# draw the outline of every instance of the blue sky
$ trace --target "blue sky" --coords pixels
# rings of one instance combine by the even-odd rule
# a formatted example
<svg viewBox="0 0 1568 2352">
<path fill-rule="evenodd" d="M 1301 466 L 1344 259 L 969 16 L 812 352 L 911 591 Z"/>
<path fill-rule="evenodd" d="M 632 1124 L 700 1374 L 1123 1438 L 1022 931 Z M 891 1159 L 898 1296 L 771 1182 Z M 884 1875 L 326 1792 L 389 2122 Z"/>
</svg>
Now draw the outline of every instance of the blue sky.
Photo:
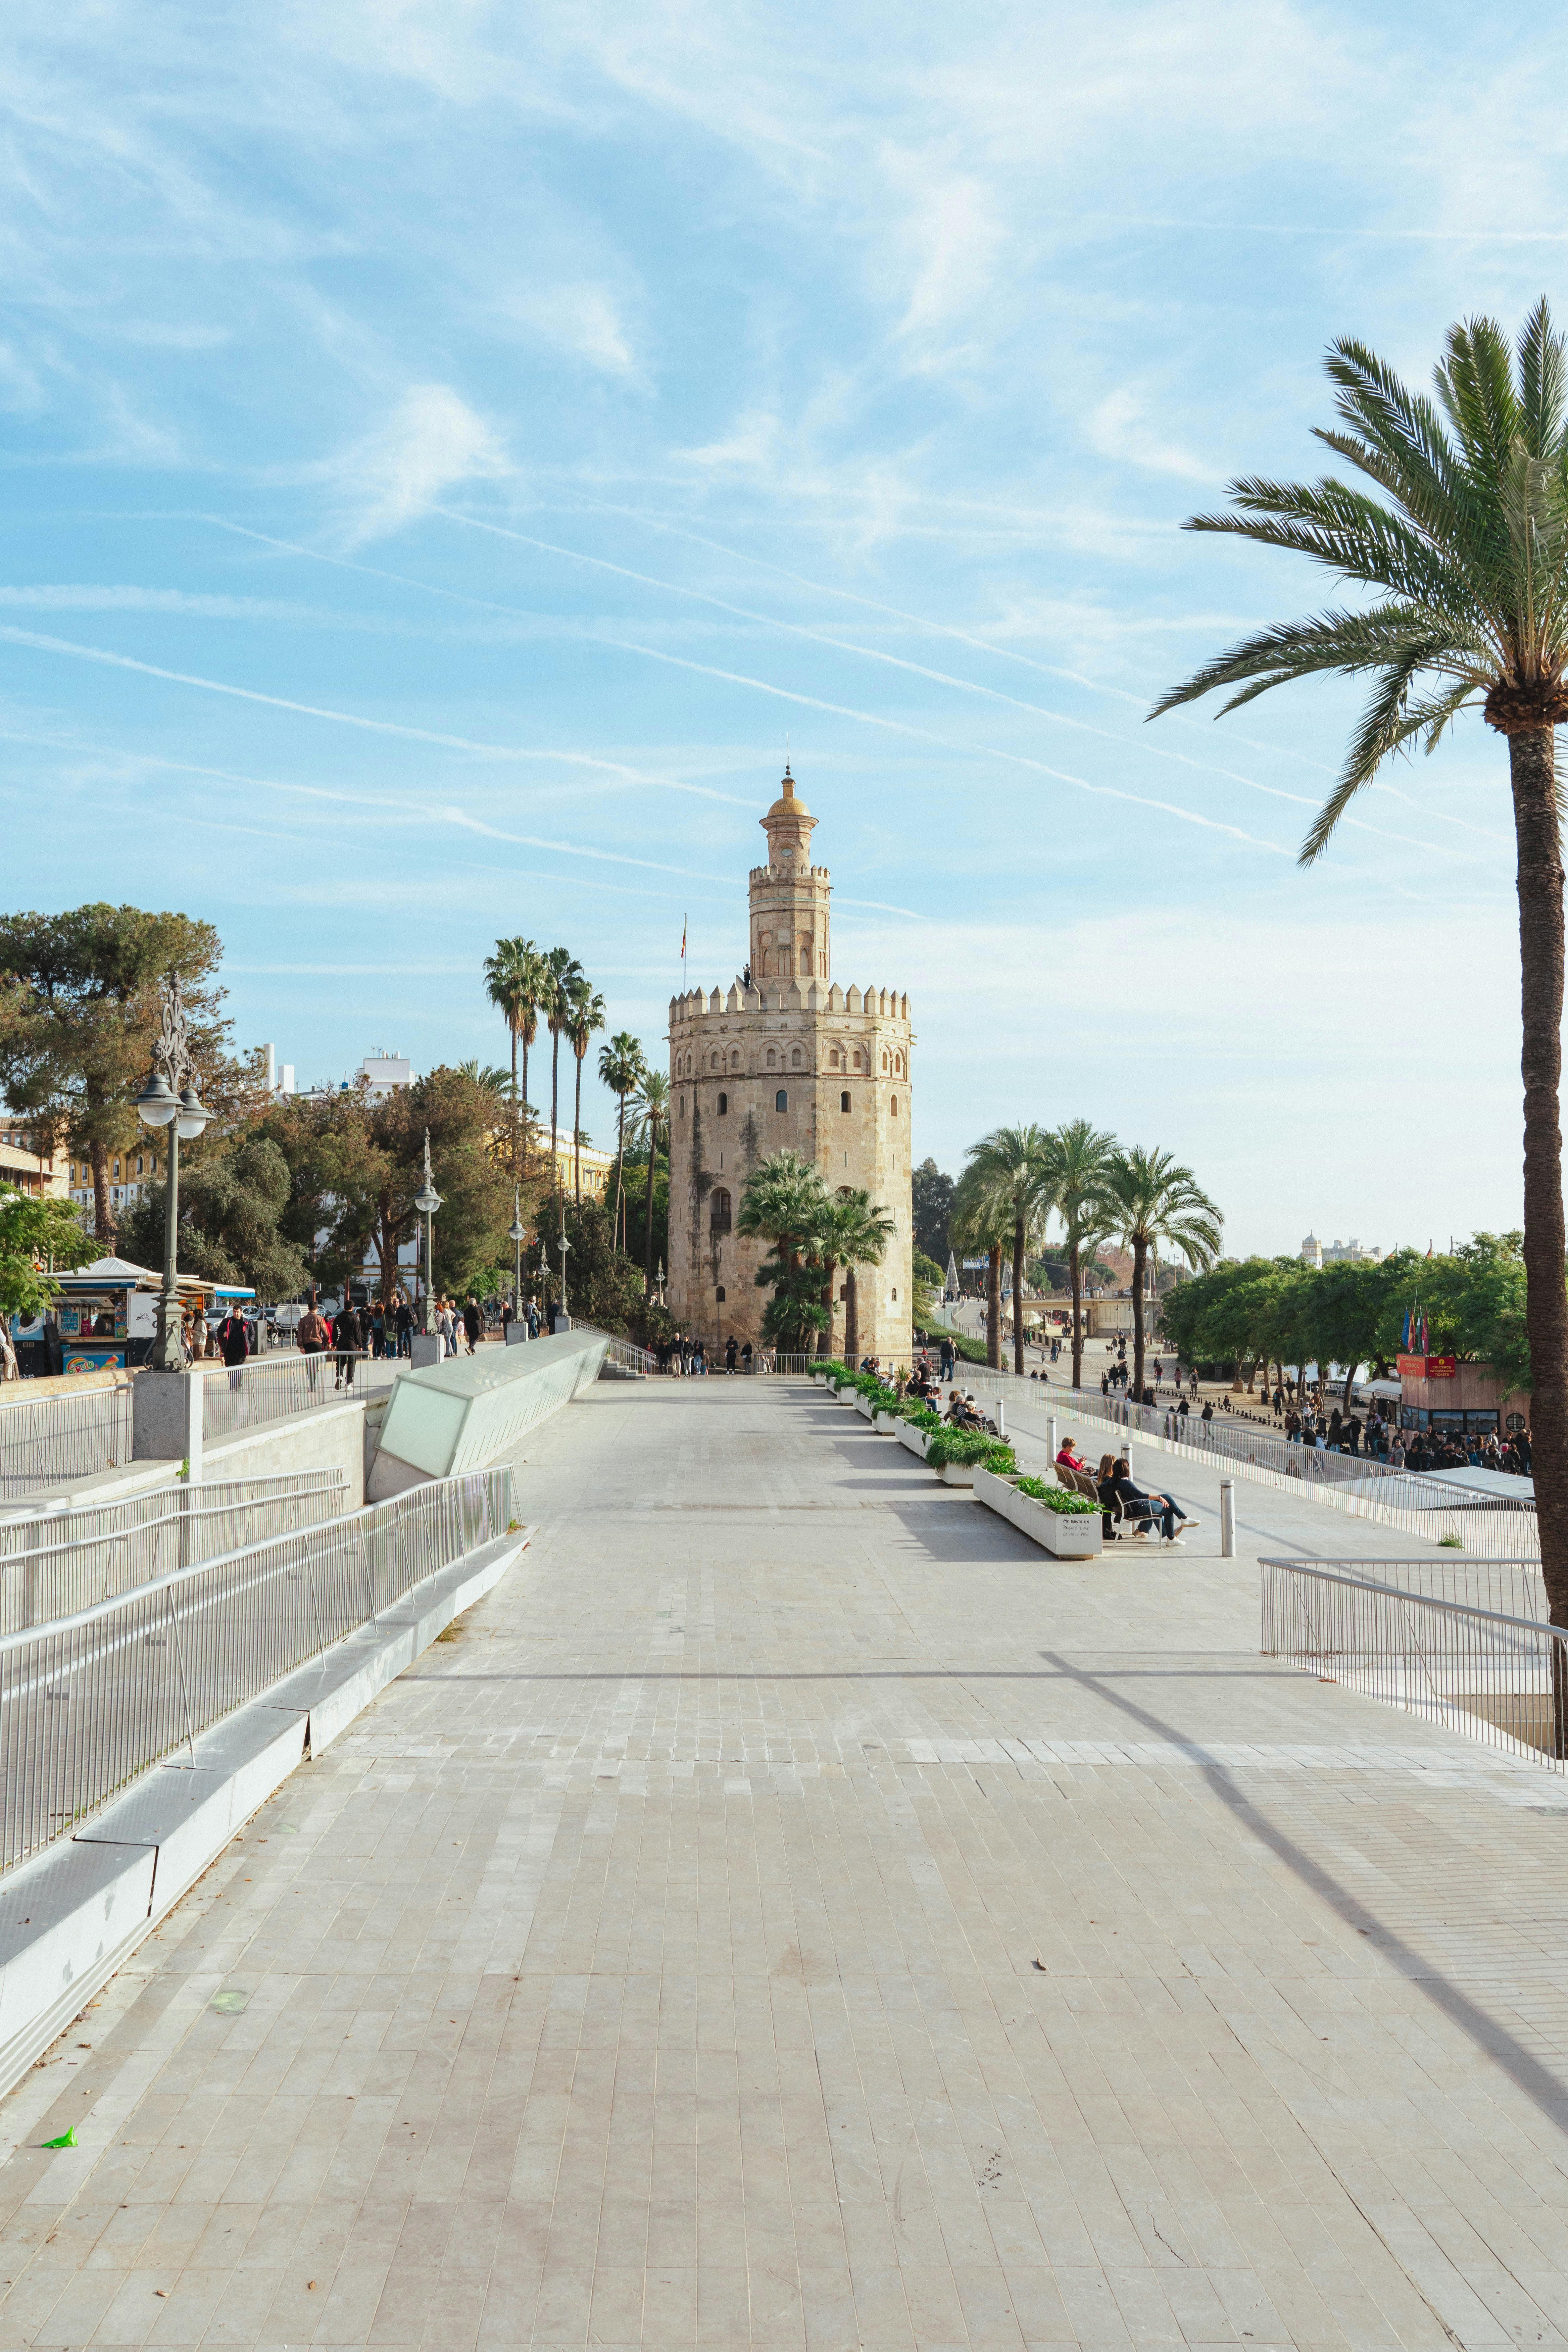
<svg viewBox="0 0 1568 2352">
<path fill-rule="evenodd" d="M 994 1123 L 1082 1116 L 1187 1158 L 1224 1206 L 1233 1248 L 1294 1248 L 1307 1228 L 1391 1244 L 1518 1220 L 1517 957 L 1505 753 L 1478 722 L 1363 799 L 1326 862 L 1301 875 L 1293 851 L 1333 772 L 1353 698 L 1335 685 L 1271 698 L 1216 728 L 1201 713 L 1142 724 L 1152 695 L 1247 627 L 1326 601 L 1304 565 L 1178 531 L 1237 472 L 1315 473 L 1324 343 L 1352 332 L 1424 380 L 1450 320 L 1483 309 L 1515 325 L 1542 290 L 1566 313 L 1562 29 L 1438 7 L 691 6 L 501 7 L 456 0 L 154 9 L 22 3 L 8 18 L 0 389 L 6 490 L 0 552 L 0 822 L 8 907 L 123 898 L 215 920 L 240 1042 L 273 1041 L 303 1079 L 337 1076 L 381 1045 L 432 1061 L 505 1055 L 477 973 L 498 932 L 570 945 L 625 1025 L 659 1052 L 688 913 L 692 980 L 728 982 L 744 952 L 744 884 L 787 742 L 836 883 L 836 976 L 909 989 L 916 1022 L 916 1145 L 950 1167 Z M 608 1140 L 610 1103 L 593 1085 L 586 1122 Z"/>
</svg>

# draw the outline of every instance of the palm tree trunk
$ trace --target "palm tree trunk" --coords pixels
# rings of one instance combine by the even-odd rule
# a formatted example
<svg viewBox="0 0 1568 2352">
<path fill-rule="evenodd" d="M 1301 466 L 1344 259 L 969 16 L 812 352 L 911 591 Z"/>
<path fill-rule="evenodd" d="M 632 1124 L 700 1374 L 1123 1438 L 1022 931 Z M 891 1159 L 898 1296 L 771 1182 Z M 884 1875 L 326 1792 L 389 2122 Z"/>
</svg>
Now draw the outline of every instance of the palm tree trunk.
<svg viewBox="0 0 1568 2352">
<path fill-rule="evenodd" d="M 832 1334 L 835 1317 L 834 1283 L 837 1268 L 831 1259 L 825 1264 L 825 1279 L 820 1299 L 826 1314 L 826 1324 L 816 1335 L 816 1353 L 819 1357 L 826 1358 L 832 1355 Z"/>
<path fill-rule="evenodd" d="M 515 1185 L 520 1180 L 518 1130 L 519 1111 L 518 1105 L 518 1037 L 516 1028 L 510 1027 L 510 1065 L 512 1111 L 511 1163 Z"/>
<path fill-rule="evenodd" d="M 550 1179 L 552 1190 L 560 1190 L 558 1161 L 558 1063 L 560 1031 L 552 1028 L 552 1144 Z"/>
<path fill-rule="evenodd" d="M 1081 1270 L 1079 1243 L 1075 1239 L 1070 1244 L 1068 1252 L 1069 1284 L 1072 1302 L 1071 1361 L 1071 1387 L 1076 1390 L 1082 1386 Z"/>
<path fill-rule="evenodd" d="M 1002 1253 L 998 1244 L 993 1242 L 988 1252 L 986 1322 L 987 1337 L 987 1364 L 990 1369 L 1001 1369 L 1001 1273 Z"/>
<path fill-rule="evenodd" d="M 579 1213 L 581 1208 L 581 1089 L 583 1068 L 583 1057 L 579 1054 L 576 1057 L 574 1140 L 574 1202 Z"/>
<path fill-rule="evenodd" d="M 527 1175 L 527 1142 L 526 1127 L 528 1109 L 528 1063 L 529 1046 L 526 1033 L 522 1040 L 521 1061 L 521 1097 L 520 1111 L 521 1120 L 522 1164 L 523 1177 Z"/>
<path fill-rule="evenodd" d="M 847 1269 L 847 1292 L 844 1361 L 852 1370 L 859 1351 L 858 1339 L 858 1287 L 856 1268 L 852 1265 Z"/>
<path fill-rule="evenodd" d="M 1531 1439 L 1542 1573 L 1552 1624 L 1568 1626 L 1568 1295 L 1564 1283 L 1565 1242 L 1560 1105 L 1564 971 L 1563 872 L 1561 820 L 1556 802 L 1553 733 L 1544 729 L 1510 736 L 1510 773 L 1518 846 L 1524 1107 L 1524 1254 L 1527 1279 L 1527 1327 L 1532 1378 Z M 1568 1753 L 1568 1704 L 1562 1644 L 1554 1643 L 1553 1753 Z"/>
<path fill-rule="evenodd" d="M 1016 1376 L 1022 1378 L 1025 1371 L 1025 1347 L 1023 1301 L 1023 1278 L 1026 1235 L 1024 1220 L 1020 1217 L 1016 1222 L 1014 1236 L 1013 1260 L 1014 1342 L 1014 1368 Z"/>
<path fill-rule="evenodd" d="M 1143 1286 L 1147 1250 L 1146 1238 L 1135 1233 L 1133 1239 L 1132 1314 L 1133 1318 L 1133 1391 L 1135 1401 L 1141 1405 L 1143 1398 L 1145 1346 Z"/>
<path fill-rule="evenodd" d="M 618 1097 L 616 1181 L 615 1215 L 613 1227 L 612 1246 L 617 1250 L 624 1248 L 622 1214 L 626 1096 L 621 1093 Z"/>
</svg>

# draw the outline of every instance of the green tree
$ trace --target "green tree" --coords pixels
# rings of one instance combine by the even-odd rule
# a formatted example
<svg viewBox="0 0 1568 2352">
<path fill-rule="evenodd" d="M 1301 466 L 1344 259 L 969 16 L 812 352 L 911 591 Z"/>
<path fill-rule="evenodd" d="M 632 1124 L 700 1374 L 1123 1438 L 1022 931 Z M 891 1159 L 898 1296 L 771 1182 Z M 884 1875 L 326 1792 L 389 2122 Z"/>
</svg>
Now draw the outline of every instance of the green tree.
<svg viewBox="0 0 1568 2352">
<path fill-rule="evenodd" d="M 625 1236 L 622 1212 L 626 1147 L 626 1119 L 627 1100 L 635 1095 L 646 1073 L 647 1065 L 641 1043 L 629 1033 L 622 1031 L 599 1048 L 598 1073 L 601 1081 L 617 1098 L 617 1150 L 613 1227 L 618 1244 L 624 1245 Z"/>
<path fill-rule="evenodd" d="M 32 1197 L 0 1183 L 0 1318 L 16 1315 L 31 1319 L 45 1312 L 60 1294 L 48 1270 L 67 1271 L 92 1262 L 101 1253 L 98 1240 L 86 1234 L 74 1204 L 50 1196 Z"/>
<path fill-rule="evenodd" d="M 1382 359 L 1356 341 L 1336 341 L 1327 362 L 1342 426 L 1318 436 L 1371 485 L 1371 491 L 1329 477 L 1309 485 L 1246 478 L 1230 486 L 1238 511 L 1194 518 L 1189 528 L 1236 534 L 1306 556 L 1372 593 L 1373 601 L 1269 628 L 1243 642 L 1160 700 L 1157 712 L 1229 687 L 1228 710 L 1288 680 L 1329 673 L 1376 678 L 1339 781 L 1310 830 L 1300 856 L 1305 865 L 1321 856 L 1348 804 L 1391 755 L 1419 740 L 1430 752 L 1460 709 L 1473 705 L 1508 741 L 1520 913 L 1527 1323 L 1535 1381 L 1531 1432 L 1542 1563 L 1552 1622 L 1568 1625 L 1568 1316 L 1560 1108 L 1564 973 L 1563 862 L 1553 731 L 1568 716 L 1568 355 L 1542 300 L 1511 350 L 1499 324 L 1482 318 L 1450 328 L 1432 401 L 1412 394 Z M 1558 1748 L 1568 1742 L 1568 1688 L 1558 1693 Z"/>
<path fill-rule="evenodd" d="M 638 1121 L 640 1135 L 648 1155 L 644 1223 L 645 1294 L 651 1298 L 654 1286 L 655 1186 L 659 1141 L 668 1139 L 669 1110 L 669 1083 L 667 1075 L 660 1069 L 648 1068 L 643 1076 L 638 1099 Z M 668 1221 L 668 1166 L 666 1172 Z"/>
<path fill-rule="evenodd" d="M 986 1318 L 986 1361 L 994 1370 L 1001 1367 L 1001 1268 L 1012 1233 L 1012 1219 L 1007 1202 L 971 1162 L 956 1183 L 949 1232 L 953 1245 L 966 1254 L 984 1253 L 987 1260 Z"/>
<path fill-rule="evenodd" d="M 847 1304 L 844 1358 L 852 1363 L 859 1349 L 858 1281 L 859 1268 L 881 1264 L 897 1225 L 887 1209 L 875 1204 L 865 1189 L 842 1188 L 828 1197 L 813 1236 L 813 1254 L 822 1274 L 820 1298 L 826 1314 L 818 1333 L 818 1354 L 831 1354 L 835 1277 L 841 1267 L 846 1271 Z"/>
<path fill-rule="evenodd" d="M 1362 1362 L 1372 1363 L 1375 1377 L 1384 1373 L 1398 1348 L 1402 1294 L 1407 1298 L 1422 1262 L 1415 1252 L 1405 1249 L 1376 1263 L 1339 1263 L 1305 1270 L 1300 1287 L 1302 1331 L 1302 1362 L 1310 1353 L 1326 1383 L 1334 1362 L 1344 1368 L 1347 1403 Z"/>
<path fill-rule="evenodd" d="M 951 1247 L 949 1227 L 955 1190 L 953 1179 L 939 1170 L 934 1159 L 929 1157 L 911 1171 L 912 1227 L 915 1243 L 944 1272 Z"/>
<path fill-rule="evenodd" d="M 526 1173 L 521 1149 L 527 1115 L 527 1053 L 537 1033 L 540 989 L 540 954 L 533 942 L 518 935 L 500 940 L 483 966 L 488 997 L 506 1020 L 510 1038 L 512 1116 L 511 1163 L 514 1184 Z M 521 1045 L 522 1066 L 521 1095 L 519 1085 L 519 1051 Z"/>
<path fill-rule="evenodd" d="M 242 1130 L 180 1171 L 177 1261 L 182 1267 L 205 1280 L 252 1286 L 261 1300 L 274 1302 L 293 1297 L 307 1283 L 308 1266 L 300 1251 L 279 1234 L 279 1224 L 293 1189 L 288 1162 L 276 1139 L 254 1130 Z M 161 1181 L 147 1186 L 126 1217 L 125 1246 L 135 1261 L 154 1268 L 163 1264 L 166 1185 Z"/>
<path fill-rule="evenodd" d="M 1014 1370 L 1021 1378 L 1025 1369 L 1024 1286 L 1027 1247 L 1037 1236 L 1054 1202 L 1051 1189 L 1055 1165 L 1047 1136 L 1037 1124 L 1030 1123 L 994 1129 L 972 1149 L 968 1170 L 1005 1212 L 1012 1229 L 1012 1279 L 1014 1311 Z"/>
<path fill-rule="evenodd" d="M 1176 1250 L 1195 1272 L 1205 1272 L 1218 1254 L 1223 1221 L 1218 1208 L 1197 1184 L 1191 1170 L 1163 1152 L 1133 1147 L 1114 1150 L 1106 1171 L 1106 1207 L 1121 1242 L 1132 1254 L 1133 1394 L 1140 1402 L 1143 1396 L 1145 1348 L 1144 1283 L 1151 1251 L 1164 1244 Z"/>
<path fill-rule="evenodd" d="M 563 1027 L 575 1058 L 575 1084 L 574 1133 L 574 1196 L 580 1206 L 582 1199 L 581 1172 L 581 1148 L 584 1139 L 581 1119 L 581 1097 L 584 1063 L 594 1034 L 605 1028 L 607 1017 L 603 994 L 594 992 L 580 973 L 571 988 L 568 1017 Z"/>
<path fill-rule="evenodd" d="M 232 1097 L 239 1075 L 227 1061 L 227 1025 L 221 1014 L 222 992 L 210 983 L 223 950 L 214 927 L 178 914 L 95 902 L 55 916 L 32 912 L 0 918 L 0 1084 L 12 1108 L 92 1168 L 95 1232 L 101 1254 L 115 1249 L 116 1225 L 109 1189 L 109 1154 L 130 1144 L 136 1129 L 130 1100 L 147 1075 L 160 984 L 172 972 L 181 979 L 199 1089 L 215 1110 Z"/>
<path fill-rule="evenodd" d="M 735 1228 L 743 1236 L 768 1240 L 772 1250 L 753 1276 L 756 1285 L 773 1293 L 763 1315 L 763 1335 L 790 1351 L 803 1351 L 810 1337 L 824 1328 L 829 1318 L 821 1297 L 820 1265 L 815 1255 L 816 1239 L 827 1214 L 829 1197 L 816 1164 L 786 1150 L 766 1157 L 749 1172 L 742 1190 Z"/>
<path fill-rule="evenodd" d="M 1082 1291 L 1085 1253 L 1092 1258 L 1117 1228 L 1108 1199 L 1107 1183 L 1115 1139 L 1081 1118 L 1062 1124 L 1048 1139 L 1047 1185 L 1055 1211 L 1063 1218 L 1071 1301 L 1071 1385 L 1082 1386 Z"/>
<path fill-rule="evenodd" d="M 1447 1256 L 1424 1261 L 1410 1254 L 1406 1288 L 1416 1279 L 1435 1352 L 1450 1352 L 1468 1360 L 1489 1362 L 1508 1390 L 1531 1391 L 1532 1367 L 1527 1324 L 1527 1286 L 1521 1231 L 1496 1234 L 1480 1231 Z"/>
</svg>

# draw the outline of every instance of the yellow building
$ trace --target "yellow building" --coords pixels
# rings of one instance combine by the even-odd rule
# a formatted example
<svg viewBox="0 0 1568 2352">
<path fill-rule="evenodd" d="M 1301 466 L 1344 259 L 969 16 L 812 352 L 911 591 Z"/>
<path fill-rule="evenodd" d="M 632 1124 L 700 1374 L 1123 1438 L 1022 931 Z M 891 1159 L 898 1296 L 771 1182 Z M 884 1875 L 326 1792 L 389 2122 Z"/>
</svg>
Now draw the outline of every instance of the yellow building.
<svg viewBox="0 0 1568 2352">
<path fill-rule="evenodd" d="M 52 1154 L 41 1155 L 34 1150 L 35 1137 L 13 1124 L 0 1125 L 0 1181 L 31 1197 L 68 1198 L 70 1192 L 69 1162 Z"/>
</svg>

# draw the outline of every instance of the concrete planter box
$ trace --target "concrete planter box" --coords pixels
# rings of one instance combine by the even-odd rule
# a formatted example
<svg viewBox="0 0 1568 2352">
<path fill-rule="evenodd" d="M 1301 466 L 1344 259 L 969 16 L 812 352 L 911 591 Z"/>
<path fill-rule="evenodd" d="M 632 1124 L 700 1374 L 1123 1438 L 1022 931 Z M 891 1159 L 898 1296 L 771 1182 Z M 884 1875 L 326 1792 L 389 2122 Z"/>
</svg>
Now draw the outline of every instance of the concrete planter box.
<svg viewBox="0 0 1568 2352">
<path fill-rule="evenodd" d="M 899 1442 L 923 1461 L 926 1454 L 929 1433 L 914 1427 L 906 1421 L 900 1421 L 898 1427 Z"/>
<path fill-rule="evenodd" d="M 868 1420 L 873 1419 L 873 1410 L 870 1401 L 862 1393 L 856 1391 L 853 1398 L 855 1408 L 859 1415 Z"/>
<path fill-rule="evenodd" d="M 875 1426 L 879 1433 L 897 1435 L 904 1424 L 900 1416 L 885 1412 L 879 1412 L 875 1418 Z"/>
<path fill-rule="evenodd" d="M 1102 1549 L 1102 1520 L 1098 1513 L 1061 1515 L 1030 1496 L 1022 1495 L 1010 1480 L 979 1468 L 973 1476 L 977 1497 L 1055 1558 L 1085 1559 L 1100 1555 Z"/>
<path fill-rule="evenodd" d="M 977 1474 L 976 1465 L 950 1463 L 940 1465 L 937 1472 L 940 1480 L 946 1486 L 973 1488 Z"/>
</svg>

